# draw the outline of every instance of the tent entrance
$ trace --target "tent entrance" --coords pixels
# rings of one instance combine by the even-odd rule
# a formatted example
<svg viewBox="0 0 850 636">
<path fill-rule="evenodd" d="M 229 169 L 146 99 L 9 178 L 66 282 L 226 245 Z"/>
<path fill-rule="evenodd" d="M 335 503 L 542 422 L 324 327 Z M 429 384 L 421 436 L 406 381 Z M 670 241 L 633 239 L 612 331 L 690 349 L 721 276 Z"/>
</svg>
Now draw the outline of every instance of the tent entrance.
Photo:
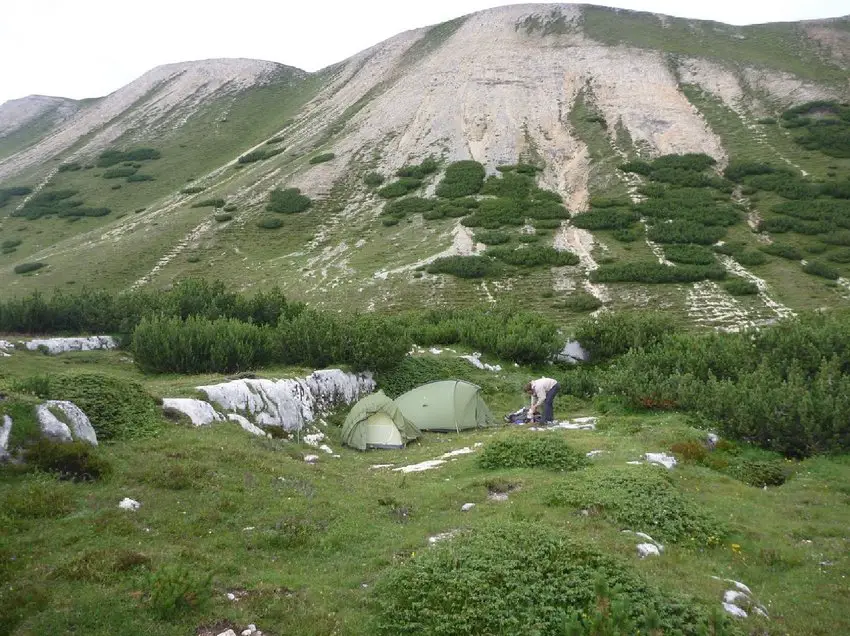
<svg viewBox="0 0 850 636">
<path fill-rule="evenodd" d="M 370 415 L 361 426 L 365 426 L 365 442 L 368 447 L 377 448 L 403 448 L 404 444 L 401 435 L 392 418 L 384 412 L 378 412 Z"/>
</svg>

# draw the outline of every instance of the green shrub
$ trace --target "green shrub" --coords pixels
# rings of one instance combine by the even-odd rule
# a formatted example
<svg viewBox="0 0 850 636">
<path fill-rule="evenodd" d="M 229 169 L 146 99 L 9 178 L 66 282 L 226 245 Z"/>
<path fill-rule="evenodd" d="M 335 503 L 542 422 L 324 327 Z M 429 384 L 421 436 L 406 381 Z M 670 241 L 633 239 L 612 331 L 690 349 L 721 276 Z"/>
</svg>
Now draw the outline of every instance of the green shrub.
<svg viewBox="0 0 850 636">
<path fill-rule="evenodd" d="M 132 338 L 132 348 L 136 364 L 145 371 L 160 372 L 195 373 L 216 372 L 229 373 L 256 368 L 265 364 L 271 359 L 270 333 L 263 327 L 227 318 L 213 320 L 189 316 L 185 321 L 178 318 L 144 318 L 134 330 Z"/>
<path fill-rule="evenodd" d="M 664 246 L 664 253 L 667 259 L 674 262 L 679 263 L 699 265 L 707 265 L 716 263 L 716 258 L 711 250 L 701 245 L 683 244 L 673 244 Z"/>
<path fill-rule="evenodd" d="M 423 214 L 433 210 L 436 204 L 435 200 L 416 197 L 407 197 L 405 198 L 392 200 L 386 203 L 381 214 L 395 217 L 399 219 L 403 218 L 409 214 Z"/>
<path fill-rule="evenodd" d="M 587 212 L 573 216 L 572 224 L 577 227 L 589 230 L 618 229 L 626 229 L 633 225 L 639 218 L 639 214 L 627 209 L 608 207 L 604 207 L 600 209 L 592 209 Z"/>
<path fill-rule="evenodd" d="M 225 200 L 222 198 L 213 198 L 209 199 L 202 200 L 191 205 L 192 208 L 198 208 L 207 207 L 220 208 L 225 205 Z"/>
<path fill-rule="evenodd" d="M 645 262 L 636 262 L 604 264 L 590 274 L 590 280 L 594 282 L 638 282 L 654 284 L 694 282 L 701 280 L 722 280 L 726 275 L 725 269 L 720 265 L 682 265 L 674 267 L 647 261 Z"/>
<path fill-rule="evenodd" d="M 126 180 L 128 183 L 135 182 L 143 182 L 152 181 L 156 179 L 151 175 L 145 174 L 140 174 L 136 173 L 138 174 L 133 174 L 128 176 Z"/>
<path fill-rule="evenodd" d="M 122 187 L 122 185 L 116 183 L 111 186 L 110 189 L 115 190 L 121 189 Z M 77 220 L 79 219 L 75 219 L 73 220 Z"/>
<path fill-rule="evenodd" d="M 521 243 L 527 244 L 536 243 L 540 240 L 540 236 L 534 234 L 521 233 L 516 239 Z"/>
<path fill-rule="evenodd" d="M 653 465 L 592 467 L 576 475 L 569 475 L 553 487 L 545 499 L 549 506 L 568 507 L 596 512 L 623 528 L 645 532 L 661 542 L 683 542 L 694 547 L 710 547 L 718 544 L 725 533 L 723 525 L 702 511 L 701 507 L 678 491 L 666 470 Z"/>
<path fill-rule="evenodd" d="M 212 583 L 213 573 L 204 573 L 196 565 L 186 566 L 179 564 L 171 564 L 162 567 L 148 577 L 147 584 L 148 594 L 147 598 L 149 607 L 160 619 L 171 620 L 185 613 L 199 611 L 205 608 L 211 599 L 213 592 Z"/>
<path fill-rule="evenodd" d="M 330 161 L 335 158 L 335 153 L 321 153 L 323 154 L 316 155 L 310 158 L 309 163 L 312 164 L 317 164 Z"/>
<path fill-rule="evenodd" d="M 75 581 L 81 581 L 99 583 L 109 583 L 115 580 L 116 575 L 150 567 L 151 558 L 139 552 L 123 549 L 105 548 L 107 549 L 91 550 L 76 555 L 58 566 L 52 573 L 52 577 Z"/>
<path fill-rule="evenodd" d="M 23 274 L 35 271 L 40 269 L 46 266 L 46 263 L 40 262 L 34 262 L 30 263 L 25 263 L 14 266 L 14 272 L 18 274 Z"/>
<path fill-rule="evenodd" d="M 282 219 L 271 217 L 266 217 L 257 221 L 257 226 L 262 229 L 276 229 L 282 227 L 283 223 Z"/>
<path fill-rule="evenodd" d="M 214 215 L 215 221 L 221 223 L 226 222 L 232 220 L 233 216 L 228 213 L 220 213 Z"/>
<path fill-rule="evenodd" d="M 461 278 L 476 278 L 495 277 L 502 274 L 503 270 L 501 265 L 487 256 L 451 256 L 437 259 L 428 265 L 427 272 L 431 274 L 449 274 Z"/>
<path fill-rule="evenodd" d="M 222 208 L 224 212 L 233 212 L 237 210 L 237 206 L 236 205 L 231 203 L 226 205 Z"/>
<path fill-rule="evenodd" d="M 32 193 L 32 188 L 25 186 L 12 186 L 14 187 L 0 188 L 0 208 L 6 206 L 9 200 L 14 197 L 24 196 Z"/>
<path fill-rule="evenodd" d="M 690 243 L 708 245 L 718 242 L 726 233 L 725 227 L 709 226 L 694 222 L 683 220 L 674 220 L 669 223 L 658 223 L 649 228 L 648 236 L 651 241 L 662 243 Z"/>
<path fill-rule="evenodd" d="M 740 277 L 733 277 L 724 283 L 724 287 L 728 293 L 734 296 L 741 296 L 758 294 L 759 290 L 758 286 L 755 283 Z"/>
<path fill-rule="evenodd" d="M 8 239 L 1 242 L 0 247 L 5 248 L 15 248 L 22 244 L 22 239 Z"/>
<path fill-rule="evenodd" d="M 602 361 L 625 353 L 632 349 L 639 349 L 659 343 L 666 334 L 675 332 L 674 322 L 669 316 L 655 312 L 633 312 L 606 313 L 600 316 L 582 321 L 576 328 L 574 336 L 588 353 L 593 361 Z"/>
<path fill-rule="evenodd" d="M 829 253 L 826 257 L 829 261 L 843 264 L 850 263 L 850 249 L 841 249 L 836 251 Z"/>
<path fill-rule="evenodd" d="M 437 187 L 436 192 L 437 196 L 442 198 L 453 199 L 464 197 L 476 194 L 481 191 L 486 173 L 483 165 L 476 161 L 468 160 L 462 160 L 451 164 L 447 167 L 444 177 Z"/>
<path fill-rule="evenodd" d="M 155 149 L 147 148 L 139 148 L 126 151 L 108 150 L 98 155 L 97 166 L 107 168 L 120 163 L 127 162 L 133 162 L 155 160 L 161 158 L 161 153 Z"/>
<path fill-rule="evenodd" d="M 602 580 L 610 588 L 616 588 L 622 612 L 635 622 L 643 621 L 643 612 L 651 611 L 664 633 L 696 636 L 706 620 L 695 602 L 651 588 L 625 564 L 575 542 L 561 532 L 542 524 L 509 522 L 486 524 L 427 550 L 418 551 L 415 557 L 388 569 L 375 586 L 374 595 L 377 617 L 375 633 L 379 636 L 392 636 L 405 633 L 468 636 L 483 634 L 564 634 L 565 624 L 575 611 L 592 614 L 599 601 L 597 581 Z"/>
<path fill-rule="evenodd" d="M 637 241 L 640 237 L 638 230 L 632 228 L 627 229 L 617 229 L 612 232 L 612 237 L 621 242 L 628 243 Z"/>
<path fill-rule="evenodd" d="M 551 266 L 575 266 L 581 261 L 576 254 L 566 251 L 559 251 L 551 247 L 538 247 L 534 246 L 515 249 L 507 247 L 498 247 L 487 250 L 486 254 L 503 262 L 511 265 L 523 267 L 534 267 L 546 265 Z"/>
<path fill-rule="evenodd" d="M 275 189 L 270 192 L 268 204 L 266 206 L 267 211 L 287 214 L 303 212 L 311 206 L 312 200 L 307 196 L 302 194 L 299 188 L 289 188 L 283 190 Z"/>
<path fill-rule="evenodd" d="M 0 249 L 0 254 L 4 255 L 13 253 L 17 251 L 17 247 L 3 247 L 1 248 Z"/>
<path fill-rule="evenodd" d="M 198 186 L 192 186 L 182 189 L 180 192 L 183 194 L 196 194 L 202 192 L 206 188 Z"/>
<path fill-rule="evenodd" d="M 577 470 L 587 465 L 585 456 L 571 448 L 563 438 L 549 435 L 541 436 L 531 436 L 525 434 L 488 442 L 478 459 L 479 466 L 486 469 L 533 468 L 541 468 L 559 471 L 570 471 Z"/>
<path fill-rule="evenodd" d="M 758 248 L 768 254 L 790 260 L 798 261 L 803 259 L 803 253 L 797 248 L 790 245 L 775 242 L 768 245 L 763 245 Z"/>
<path fill-rule="evenodd" d="M 241 156 L 237 160 L 239 164 L 246 164 L 256 162 L 265 159 L 267 155 L 266 151 L 261 149 L 253 151 Z"/>
<path fill-rule="evenodd" d="M 74 162 L 67 163 L 63 163 L 58 166 L 58 173 L 66 172 L 77 171 L 81 170 L 82 166 L 80 163 Z"/>
<path fill-rule="evenodd" d="M 365 184 L 370 187 L 377 187 L 383 184 L 385 180 L 384 176 L 377 172 L 370 172 L 365 175 L 363 179 Z"/>
<path fill-rule="evenodd" d="M 803 266 L 802 270 L 808 274 L 832 280 L 837 280 L 840 276 L 840 272 L 836 269 L 825 263 L 818 261 L 809 261 Z"/>
<path fill-rule="evenodd" d="M 543 219 L 541 220 L 534 220 L 532 224 L 534 228 L 540 230 L 553 229 L 557 229 L 561 227 L 562 223 L 560 220 L 554 219 Z"/>
<path fill-rule="evenodd" d="M 105 171 L 102 175 L 103 179 L 108 179 L 129 177 L 133 175 L 137 172 L 137 169 L 133 167 L 119 167 L 117 168 L 112 168 Z"/>
<path fill-rule="evenodd" d="M 201 258 L 198 254 L 194 253 L 189 255 L 186 260 L 189 263 L 196 263 L 200 262 Z"/>
<path fill-rule="evenodd" d="M 511 235 L 506 232 L 494 230 L 483 230 L 475 233 L 475 241 L 489 245 L 498 245 L 508 243 L 511 239 Z"/>
<path fill-rule="evenodd" d="M 420 385 L 434 381 L 442 380 L 448 377 L 474 381 L 473 368 L 464 360 L 449 357 L 411 356 L 405 356 L 401 362 L 391 369 L 376 374 L 375 379 L 377 386 L 393 399 Z M 438 337 L 439 344 L 453 344 L 452 337 Z M 438 344 L 436 341 L 428 344 Z"/>
<path fill-rule="evenodd" d="M 407 177 L 403 177 L 379 189 L 377 194 L 384 198 L 396 198 L 401 197 L 419 188 L 422 184 L 421 179 Z"/>
<path fill-rule="evenodd" d="M 381 220 L 383 226 L 388 227 L 397 225 L 399 223 L 399 219 L 395 217 L 383 217 Z"/>
<path fill-rule="evenodd" d="M 572 293 L 563 301 L 563 305 L 564 309 L 574 312 L 586 312 L 593 311 L 601 307 L 604 304 L 592 294 L 580 290 Z"/>
<path fill-rule="evenodd" d="M 108 475 L 111 471 L 111 467 L 107 461 L 100 457 L 92 446 L 84 442 L 57 442 L 46 439 L 41 439 L 25 450 L 24 457 L 28 464 L 42 471 L 57 474 L 60 479 L 66 480 L 83 481 L 100 479 Z"/>
<path fill-rule="evenodd" d="M 139 383 L 102 374 L 92 373 L 52 376 L 49 385 L 49 399 L 66 400 L 71 401 L 86 413 L 96 433 L 98 441 L 115 440 L 129 440 L 147 438 L 158 434 L 162 425 L 158 409 L 153 399 Z M 179 355 L 178 351 L 171 355 Z"/>
<path fill-rule="evenodd" d="M 63 517 L 71 513 L 75 508 L 76 504 L 74 494 L 73 485 L 60 483 L 57 477 L 44 473 L 36 473 L 28 476 L 13 489 L 6 489 L 0 496 L 0 508 L 6 516 L 21 519 L 38 519 Z"/>
</svg>

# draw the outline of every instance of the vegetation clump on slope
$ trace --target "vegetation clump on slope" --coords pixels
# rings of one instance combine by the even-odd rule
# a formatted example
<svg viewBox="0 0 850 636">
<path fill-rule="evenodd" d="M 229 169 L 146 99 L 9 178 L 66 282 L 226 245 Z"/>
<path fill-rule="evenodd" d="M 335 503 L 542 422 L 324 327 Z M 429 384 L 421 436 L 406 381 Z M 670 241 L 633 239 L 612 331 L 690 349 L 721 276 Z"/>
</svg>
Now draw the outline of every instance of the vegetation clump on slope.
<svg viewBox="0 0 850 636">
<path fill-rule="evenodd" d="M 299 188 L 289 188 L 284 190 L 276 189 L 271 191 L 269 195 L 269 200 L 266 206 L 266 211 L 288 214 L 297 213 L 305 211 L 311 206 L 312 200 L 307 196 L 302 194 Z"/>
</svg>

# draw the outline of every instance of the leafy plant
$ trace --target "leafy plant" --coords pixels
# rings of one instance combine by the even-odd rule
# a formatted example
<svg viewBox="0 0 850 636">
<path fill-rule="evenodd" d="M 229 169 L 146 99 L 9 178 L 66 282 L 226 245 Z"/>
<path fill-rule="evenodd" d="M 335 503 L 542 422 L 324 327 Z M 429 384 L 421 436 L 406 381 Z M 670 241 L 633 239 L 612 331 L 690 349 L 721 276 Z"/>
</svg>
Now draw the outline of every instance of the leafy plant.
<svg viewBox="0 0 850 636">
<path fill-rule="evenodd" d="M 323 153 L 310 158 L 309 163 L 314 165 L 317 164 L 327 162 L 335 158 L 335 154 L 331 152 L 327 153 Z"/>
<path fill-rule="evenodd" d="M 191 205 L 192 208 L 198 208 L 207 207 L 220 208 L 225 205 L 225 200 L 222 198 L 213 198 L 209 199 L 202 200 Z"/>
<path fill-rule="evenodd" d="M 740 277 L 733 277 L 724 283 L 724 287 L 732 296 L 741 296 L 758 294 L 759 290 L 758 286 L 753 282 Z"/>
<path fill-rule="evenodd" d="M 212 597 L 212 584 L 213 574 L 204 572 L 194 565 L 190 567 L 180 564 L 163 566 L 149 576 L 147 581 L 148 597 L 148 603 L 151 610 L 161 619 L 170 620 L 182 614 L 201 610 L 208 604 Z"/>
<path fill-rule="evenodd" d="M 584 467 L 587 463 L 585 456 L 572 449 L 563 438 L 552 436 L 535 436 L 523 435 L 496 440 L 487 444 L 478 459 L 479 466 L 486 469 L 529 468 L 541 468 L 559 471 L 572 471 Z"/>
<path fill-rule="evenodd" d="M 17 265 L 13 268 L 16 274 L 23 274 L 31 272 L 36 271 L 46 266 L 46 263 L 40 262 L 32 262 L 30 263 L 24 263 Z"/>
<path fill-rule="evenodd" d="M 267 211 L 287 214 L 303 212 L 311 206 L 312 200 L 307 196 L 302 194 L 299 188 L 289 188 L 283 190 L 275 189 L 270 192 L 268 204 L 266 206 Z"/>
<path fill-rule="evenodd" d="M 840 276 L 840 272 L 833 267 L 825 263 L 818 261 L 808 261 L 803 267 L 803 271 L 809 274 L 831 280 L 837 280 Z"/>
<path fill-rule="evenodd" d="M 271 217 L 266 217 L 257 221 L 257 226 L 262 229 L 276 229 L 282 227 L 283 223 L 282 219 Z"/>
<path fill-rule="evenodd" d="M 436 193 L 439 198 L 455 199 L 476 194 L 482 189 L 486 173 L 483 165 L 476 161 L 468 160 L 461 160 L 449 165 L 442 180 L 437 186 Z"/>
<path fill-rule="evenodd" d="M 451 256 L 439 258 L 428 265 L 427 272 L 433 274 L 449 274 L 461 278 L 482 278 L 499 276 L 503 272 L 501 264 L 486 256 Z"/>
<path fill-rule="evenodd" d="M 377 187 L 383 184 L 385 180 L 384 176 L 377 172 L 370 172 L 365 175 L 363 179 L 365 184 L 370 187 Z"/>
</svg>

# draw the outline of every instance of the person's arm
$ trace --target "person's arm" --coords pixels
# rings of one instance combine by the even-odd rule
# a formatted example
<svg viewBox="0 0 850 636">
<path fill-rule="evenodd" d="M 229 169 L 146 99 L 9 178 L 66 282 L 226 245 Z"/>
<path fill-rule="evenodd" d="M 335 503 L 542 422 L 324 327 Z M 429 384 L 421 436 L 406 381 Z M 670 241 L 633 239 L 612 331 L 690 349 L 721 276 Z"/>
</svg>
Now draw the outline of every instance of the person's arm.
<svg viewBox="0 0 850 636">
<path fill-rule="evenodd" d="M 543 400 L 539 397 L 537 388 L 533 386 L 532 388 L 531 401 L 530 413 L 532 414 L 536 413 L 538 407 Z"/>
</svg>

